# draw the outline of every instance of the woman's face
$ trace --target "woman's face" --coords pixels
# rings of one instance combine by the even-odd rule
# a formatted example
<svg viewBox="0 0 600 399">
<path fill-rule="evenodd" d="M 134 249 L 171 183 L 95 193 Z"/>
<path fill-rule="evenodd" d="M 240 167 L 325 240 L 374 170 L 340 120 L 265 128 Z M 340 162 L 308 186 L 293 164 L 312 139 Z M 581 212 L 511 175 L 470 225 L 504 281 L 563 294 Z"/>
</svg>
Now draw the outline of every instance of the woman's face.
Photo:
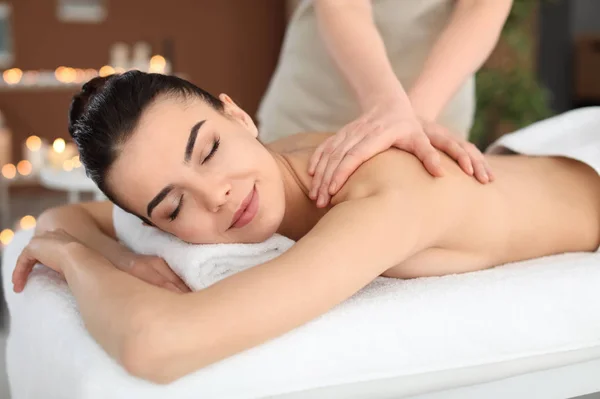
<svg viewBox="0 0 600 399">
<path fill-rule="evenodd" d="M 285 207 L 285 199 L 282 175 L 274 157 L 257 139 L 257 130 L 250 117 L 225 96 L 220 97 L 225 104 L 225 116 L 199 99 L 160 98 L 146 110 L 131 137 L 123 146 L 107 177 L 107 183 L 119 201 L 131 211 L 147 218 L 157 227 L 191 243 L 248 243 L 264 241 L 276 232 L 283 218 Z"/>
</svg>

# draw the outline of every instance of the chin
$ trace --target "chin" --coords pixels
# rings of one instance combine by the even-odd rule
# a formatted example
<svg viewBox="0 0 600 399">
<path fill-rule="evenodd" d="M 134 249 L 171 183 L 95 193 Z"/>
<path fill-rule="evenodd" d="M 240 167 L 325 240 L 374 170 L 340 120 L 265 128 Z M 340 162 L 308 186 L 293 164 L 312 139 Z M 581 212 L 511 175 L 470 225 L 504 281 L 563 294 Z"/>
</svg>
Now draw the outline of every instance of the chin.
<svg viewBox="0 0 600 399">
<path fill-rule="evenodd" d="M 256 225 L 252 233 L 252 241 L 255 243 L 263 242 L 278 232 L 283 219 L 283 213 L 278 209 L 270 204 L 271 206 L 261 209 L 261 214 L 257 215 Z"/>
<path fill-rule="evenodd" d="M 257 243 L 264 242 L 275 234 L 276 234 L 282 221 L 278 218 L 272 218 L 270 219 L 262 219 L 260 226 L 253 232 L 252 242 Z"/>
</svg>

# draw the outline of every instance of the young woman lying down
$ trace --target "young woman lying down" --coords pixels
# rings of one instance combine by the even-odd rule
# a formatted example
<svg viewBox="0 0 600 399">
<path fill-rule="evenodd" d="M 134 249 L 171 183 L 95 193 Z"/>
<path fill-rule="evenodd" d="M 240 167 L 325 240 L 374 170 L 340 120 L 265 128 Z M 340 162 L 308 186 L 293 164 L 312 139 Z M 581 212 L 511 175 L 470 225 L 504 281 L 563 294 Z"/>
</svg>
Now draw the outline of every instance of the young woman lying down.
<svg viewBox="0 0 600 399">
<path fill-rule="evenodd" d="M 248 115 L 223 94 L 219 100 L 176 77 L 130 72 L 90 81 L 72 103 L 70 129 L 88 173 L 112 202 L 70 205 L 43 213 L 36 234 L 19 258 L 13 276 L 14 290 L 21 292 L 36 261 L 63 274 L 75 298 L 89 332 L 106 351 L 134 375 L 160 383 L 169 382 L 212 363 L 276 337 L 328 311 L 379 276 L 409 278 L 475 271 L 510 262 L 571 251 L 595 251 L 600 244 L 600 176 L 590 165 L 564 157 L 486 156 L 496 181 L 483 185 L 444 154 L 440 157 L 445 176 L 433 178 L 414 155 L 395 149 L 386 150 L 363 163 L 323 206 L 317 207 L 311 197 L 312 177 L 308 173 L 310 156 L 328 134 L 299 134 L 265 147 L 257 139 L 257 129 Z M 147 222 L 190 243 L 255 243 L 279 233 L 298 242 L 278 258 L 233 275 L 201 291 L 182 294 L 187 288 L 154 259 L 142 261 L 116 242 L 112 220 L 113 202 Z M 134 276 L 142 267 L 156 272 L 147 282 Z M 159 284 L 167 280 L 171 291 L 149 282 Z"/>
</svg>

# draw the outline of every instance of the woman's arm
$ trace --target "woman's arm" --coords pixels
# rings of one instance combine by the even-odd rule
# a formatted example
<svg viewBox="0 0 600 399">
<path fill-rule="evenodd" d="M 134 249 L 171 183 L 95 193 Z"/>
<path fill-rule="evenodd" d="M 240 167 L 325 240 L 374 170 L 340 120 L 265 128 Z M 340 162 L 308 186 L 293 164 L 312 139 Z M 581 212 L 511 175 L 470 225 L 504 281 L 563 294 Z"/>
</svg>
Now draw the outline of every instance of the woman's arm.
<svg viewBox="0 0 600 399">
<path fill-rule="evenodd" d="M 122 269 L 126 268 L 134 255 L 128 248 L 117 242 L 112 218 L 113 204 L 109 201 L 70 204 L 46 210 L 39 216 L 36 227 L 37 234 L 58 229 L 62 229 L 72 236 L 77 237 L 80 242 L 103 255 L 113 264 Z"/>
<path fill-rule="evenodd" d="M 513 0 L 456 0 L 456 5 L 448 25 L 438 39 L 430 53 L 422 71 L 415 83 L 410 89 L 409 95 L 413 108 L 418 115 L 428 120 L 436 120 L 450 99 L 467 78 L 476 72 L 489 56 L 497 42 L 511 7 Z"/>
<path fill-rule="evenodd" d="M 36 228 L 36 235 L 60 229 L 79 240 L 82 244 L 99 253 L 115 267 L 147 282 L 177 292 L 189 292 L 190 290 L 185 284 L 169 267 L 163 259 L 155 256 L 146 256 L 137 254 L 117 241 L 113 221 L 113 203 L 108 201 L 71 204 L 46 210 L 39 216 Z M 16 285 L 16 289 L 22 289 L 23 280 Z"/>
<path fill-rule="evenodd" d="M 319 28 L 325 45 L 339 69 L 351 86 L 364 113 L 379 104 L 393 102 L 399 112 L 412 113 L 412 108 L 406 93 L 396 76 L 388 59 L 383 41 L 373 21 L 371 0 L 315 0 L 314 4 Z"/>
<path fill-rule="evenodd" d="M 169 382 L 198 369 L 285 333 L 319 316 L 355 293 L 382 273 L 423 248 L 435 245 L 442 223 L 432 223 L 429 215 L 436 214 L 436 193 L 411 188 L 348 201 L 334 207 L 317 225 L 314 229 L 287 252 L 272 261 L 238 273 L 202 291 L 181 295 L 158 289 L 117 270 L 99 254 L 94 255 L 84 246 L 71 244 L 70 250 L 62 252 L 39 249 L 39 238 L 25 250 L 16 268 L 26 268 L 25 264 L 35 258 L 55 269 L 62 270 L 77 301 L 83 318 L 92 336 L 133 375 L 161 383 Z M 399 200 L 406 206 L 398 207 Z"/>
</svg>

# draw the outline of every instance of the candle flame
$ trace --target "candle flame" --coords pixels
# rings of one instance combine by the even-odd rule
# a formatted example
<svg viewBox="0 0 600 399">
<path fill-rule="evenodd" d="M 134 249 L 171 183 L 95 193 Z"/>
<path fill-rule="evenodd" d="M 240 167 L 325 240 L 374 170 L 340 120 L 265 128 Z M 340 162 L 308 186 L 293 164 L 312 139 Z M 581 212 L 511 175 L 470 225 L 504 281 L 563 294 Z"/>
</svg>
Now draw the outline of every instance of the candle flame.
<svg viewBox="0 0 600 399">
<path fill-rule="evenodd" d="M 110 66 L 106 65 L 102 67 L 101 67 L 99 71 L 99 76 L 101 77 L 105 77 L 114 74 L 115 72 L 114 68 Z"/>
<path fill-rule="evenodd" d="M 3 166 L 1 171 L 3 176 L 8 179 L 13 179 L 16 175 L 16 170 L 15 165 L 14 165 L 10 163 L 8 164 L 6 164 Z"/>
<path fill-rule="evenodd" d="M 26 145 L 29 150 L 33 151 L 37 151 L 41 148 L 41 144 L 42 144 L 41 140 L 38 136 L 32 135 L 26 139 Z"/>
<path fill-rule="evenodd" d="M 13 68 L 7 70 L 3 72 L 3 78 L 6 83 L 11 84 L 15 84 L 19 83 L 23 75 L 23 71 L 21 69 L 17 68 Z"/>
<path fill-rule="evenodd" d="M 32 165 L 29 161 L 25 160 L 21 160 L 17 165 L 17 170 L 21 175 L 25 176 L 29 175 L 32 171 Z"/>
<path fill-rule="evenodd" d="M 59 138 L 53 141 L 53 148 L 55 152 L 60 153 L 61 153 L 65 150 L 66 144 L 64 140 L 65 139 Z"/>
<path fill-rule="evenodd" d="M 6 229 L 1 231 L 0 234 L 0 242 L 4 245 L 8 245 L 12 240 L 14 236 L 14 232 L 13 231 L 9 229 Z"/>
<path fill-rule="evenodd" d="M 25 230 L 30 229 L 36 226 L 36 218 L 30 215 L 25 215 L 27 216 L 22 217 L 20 221 L 20 227 Z"/>
</svg>

